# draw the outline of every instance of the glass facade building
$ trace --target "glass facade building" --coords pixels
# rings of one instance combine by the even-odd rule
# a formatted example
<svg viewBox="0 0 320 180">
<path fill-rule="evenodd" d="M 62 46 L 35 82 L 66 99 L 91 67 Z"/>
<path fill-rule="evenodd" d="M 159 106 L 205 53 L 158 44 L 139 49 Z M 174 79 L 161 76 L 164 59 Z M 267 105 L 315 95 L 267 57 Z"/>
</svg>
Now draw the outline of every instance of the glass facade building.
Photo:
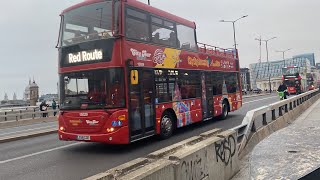
<svg viewBox="0 0 320 180">
<path fill-rule="evenodd" d="M 270 61 L 269 63 L 265 62 L 259 63 L 254 63 L 249 65 L 250 71 L 251 86 L 253 89 L 260 88 L 262 87 L 257 87 L 257 82 L 262 81 L 268 81 L 269 77 L 272 81 L 277 80 L 277 83 L 271 83 L 276 85 L 273 86 L 277 86 L 280 83 L 279 80 L 281 81 L 282 73 L 282 69 L 283 67 L 292 66 L 296 66 L 300 67 L 300 73 L 305 73 L 303 74 L 310 73 L 311 71 L 311 67 L 309 59 L 305 57 L 294 57 L 296 58 L 292 58 L 284 60 L 274 61 Z M 274 87 L 271 88 L 274 89 Z"/>
<path fill-rule="evenodd" d="M 305 53 L 307 54 L 296 55 L 298 56 L 293 56 L 293 58 L 307 58 L 309 61 L 311 66 L 315 66 L 316 65 L 315 60 L 315 58 L 314 53 Z"/>
<path fill-rule="evenodd" d="M 241 80 L 242 90 L 250 91 L 249 90 L 251 89 L 250 78 L 250 70 L 247 68 L 240 68 L 240 74 Z"/>
</svg>

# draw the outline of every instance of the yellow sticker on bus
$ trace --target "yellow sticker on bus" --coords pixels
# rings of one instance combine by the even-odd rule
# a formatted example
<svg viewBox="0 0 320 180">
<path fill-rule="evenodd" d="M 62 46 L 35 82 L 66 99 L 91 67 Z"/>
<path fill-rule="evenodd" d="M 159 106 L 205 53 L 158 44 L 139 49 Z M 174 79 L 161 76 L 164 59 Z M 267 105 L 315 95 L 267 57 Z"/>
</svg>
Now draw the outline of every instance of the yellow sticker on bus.
<svg viewBox="0 0 320 180">
<path fill-rule="evenodd" d="M 134 85 L 138 84 L 139 83 L 138 80 L 138 70 L 131 70 L 131 77 L 130 75 L 131 79 L 131 84 Z"/>
</svg>

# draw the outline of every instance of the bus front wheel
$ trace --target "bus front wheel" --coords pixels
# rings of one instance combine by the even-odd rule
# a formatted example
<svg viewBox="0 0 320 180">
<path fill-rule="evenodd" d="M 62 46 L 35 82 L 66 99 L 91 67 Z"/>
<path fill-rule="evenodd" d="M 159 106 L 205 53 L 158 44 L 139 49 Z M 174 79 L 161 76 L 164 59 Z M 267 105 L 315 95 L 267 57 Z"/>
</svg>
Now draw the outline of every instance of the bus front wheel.
<svg viewBox="0 0 320 180">
<path fill-rule="evenodd" d="M 223 120 L 225 120 L 228 116 L 229 111 L 228 104 L 226 101 L 223 101 L 222 106 L 222 114 L 220 115 L 220 119 Z"/>
<path fill-rule="evenodd" d="M 162 139 L 166 139 L 170 137 L 172 135 L 174 127 L 173 124 L 174 126 L 174 119 L 171 113 L 167 111 L 162 115 L 162 116 L 160 124 L 160 138 Z"/>
</svg>

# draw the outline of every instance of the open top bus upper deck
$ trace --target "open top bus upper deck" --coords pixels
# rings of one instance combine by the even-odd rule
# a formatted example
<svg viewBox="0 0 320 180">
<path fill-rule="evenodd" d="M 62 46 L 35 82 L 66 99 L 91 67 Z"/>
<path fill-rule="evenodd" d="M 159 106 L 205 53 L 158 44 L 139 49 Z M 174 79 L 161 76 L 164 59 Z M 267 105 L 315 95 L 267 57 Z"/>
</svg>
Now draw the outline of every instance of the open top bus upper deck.
<svg viewBox="0 0 320 180">
<path fill-rule="evenodd" d="M 186 60 L 191 59 L 194 61 L 202 60 L 210 62 L 214 62 L 217 57 L 221 57 L 224 59 L 238 60 L 236 49 L 226 49 L 217 47 L 202 43 L 197 42 L 196 33 L 196 26 L 194 22 L 185 19 L 164 11 L 134 0 L 121 1 L 119 17 L 119 31 L 117 35 L 113 33 L 114 28 L 112 24 L 114 20 L 111 5 L 113 6 L 113 1 L 91 0 L 87 0 L 64 10 L 61 15 L 63 19 L 61 38 L 62 55 L 65 62 L 60 63 L 62 72 L 72 70 L 68 66 L 80 65 L 77 69 L 82 67 L 93 69 L 103 66 L 123 66 L 128 57 L 134 60 L 138 60 L 134 57 L 130 56 L 130 54 L 145 52 L 146 46 L 151 47 L 155 44 L 155 47 L 146 53 L 151 54 L 149 61 L 158 51 L 159 45 L 173 49 L 179 50 L 179 54 L 184 54 L 183 52 L 188 51 L 190 55 Z M 140 15 L 145 15 L 145 21 L 149 24 L 156 27 L 156 30 L 153 29 L 147 30 L 153 32 L 147 37 L 140 37 L 138 38 L 130 37 L 129 33 L 130 29 L 129 26 L 135 23 L 141 23 L 139 19 Z M 87 62 L 77 63 L 81 60 L 77 57 L 79 52 L 84 53 L 89 56 L 100 57 L 99 55 L 101 52 L 103 57 L 100 62 L 95 58 L 89 58 L 82 60 Z M 179 42 L 179 38 L 184 32 L 191 37 L 181 37 L 184 38 L 194 39 L 192 40 Z M 172 32 L 177 40 L 174 45 L 167 43 L 171 37 Z M 152 40 L 159 34 L 164 39 L 159 43 Z M 95 67 L 85 66 L 91 62 L 96 62 Z M 161 26 L 155 24 L 155 20 L 164 22 Z M 215 64 L 225 66 L 225 63 L 220 61 Z M 97 43 L 101 46 L 108 48 L 97 48 Z M 122 41 L 122 45 L 116 42 L 118 39 Z M 205 62 L 192 62 L 195 64 L 202 64 Z M 227 66 L 234 63 L 225 62 Z M 141 50 L 131 47 L 138 47 L 141 46 Z M 117 53 L 111 50 L 116 48 Z M 118 48 L 126 50 L 124 51 L 119 51 Z M 198 54 L 202 57 L 198 57 L 194 54 Z M 111 63 L 116 59 L 117 63 Z M 166 27 L 164 23 L 170 24 Z M 132 41 L 140 43 L 133 44 Z M 134 19 L 129 21 L 129 17 Z M 108 6 L 106 10 L 102 9 Z M 163 51 L 168 48 L 162 48 Z M 82 50 L 90 50 L 88 52 Z M 127 38 L 120 38 L 124 36 Z"/>
</svg>

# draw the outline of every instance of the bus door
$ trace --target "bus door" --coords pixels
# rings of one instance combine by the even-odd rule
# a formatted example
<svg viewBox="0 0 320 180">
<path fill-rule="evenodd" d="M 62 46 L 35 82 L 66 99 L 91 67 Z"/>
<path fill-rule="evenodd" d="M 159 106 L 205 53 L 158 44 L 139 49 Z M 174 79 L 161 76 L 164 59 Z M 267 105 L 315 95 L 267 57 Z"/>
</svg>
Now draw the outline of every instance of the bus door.
<svg viewBox="0 0 320 180">
<path fill-rule="evenodd" d="M 154 96 L 155 92 L 154 81 L 154 71 L 152 70 L 134 69 L 130 68 L 129 73 L 129 115 L 130 142 L 135 141 L 142 138 L 150 136 L 155 134 L 155 113 Z"/>
<path fill-rule="evenodd" d="M 210 73 L 205 73 L 203 72 L 201 76 L 202 92 L 202 101 L 203 115 L 204 119 L 213 117 L 213 107 L 214 109 L 213 102 L 213 82 Z"/>
</svg>

